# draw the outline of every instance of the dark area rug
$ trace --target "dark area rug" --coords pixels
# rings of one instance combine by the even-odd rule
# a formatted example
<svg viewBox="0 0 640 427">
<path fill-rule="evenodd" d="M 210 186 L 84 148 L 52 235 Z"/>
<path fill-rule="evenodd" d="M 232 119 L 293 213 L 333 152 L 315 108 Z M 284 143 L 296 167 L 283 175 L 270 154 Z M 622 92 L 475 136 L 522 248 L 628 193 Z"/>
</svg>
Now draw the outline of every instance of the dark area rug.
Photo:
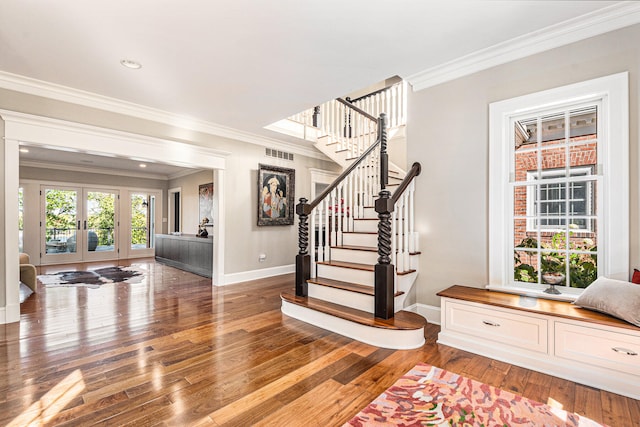
<svg viewBox="0 0 640 427">
<path fill-rule="evenodd" d="M 119 267 L 109 267 L 86 271 L 64 271 L 53 274 L 39 275 L 38 280 L 45 286 L 81 286 L 95 288 L 107 283 L 117 283 L 121 282 L 134 283 L 140 283 L 144 277 L 144 272 L 134 267 Z"/>
</svg>

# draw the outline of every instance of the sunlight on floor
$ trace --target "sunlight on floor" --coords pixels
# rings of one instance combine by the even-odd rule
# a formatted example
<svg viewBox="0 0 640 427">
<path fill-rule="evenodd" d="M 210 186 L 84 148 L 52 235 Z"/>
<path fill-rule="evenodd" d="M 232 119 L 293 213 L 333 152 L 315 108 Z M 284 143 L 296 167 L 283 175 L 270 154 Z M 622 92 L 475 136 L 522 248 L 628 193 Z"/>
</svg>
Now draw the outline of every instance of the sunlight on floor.
<svg viewBox="0 0 640 427">
<path fill-rule="evenodd" d="M 551 412 L 564 424 L 566 424 L 568 420 L 568 412 L 563 409 L 564 405 L 551 397 L 548 397 L 547 404 L 550 408 Z M 579 415 L 578 426 L 581 427 L 600 427 L 602 425 L 582 415 L 577 414 Z"/>
<path fill-rule="evenodd" d="M 45 394 L 41 399 L 34 403 L 26 410 L 10 422 L 7 427 L 14 427 L 29 425 L 42 425 L 46 424 L 56 415 L 65 408 L 66 405 L 80 394 L 85 388 L 85 384 L 80 370 L 75 370 L 64 379 Z"/>
</svg>

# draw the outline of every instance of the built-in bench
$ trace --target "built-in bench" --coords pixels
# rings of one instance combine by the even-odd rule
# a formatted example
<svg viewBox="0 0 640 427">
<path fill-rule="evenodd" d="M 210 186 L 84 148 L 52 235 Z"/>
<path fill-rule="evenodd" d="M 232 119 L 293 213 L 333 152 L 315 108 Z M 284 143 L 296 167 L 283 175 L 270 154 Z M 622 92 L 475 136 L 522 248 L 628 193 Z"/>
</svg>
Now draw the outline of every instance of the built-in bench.
<svg viewBox="0 0 640 427">
<path fill-rule="evenodd" d="M 442 297 L 441 312 L 441 331 L 437 342 L 506 362 L 634 398 L 640 398 L 640 328 L 611 316 L 578 307 L 568 302 L 542 299 L 461 286 L 453 286 L 437 294 Z"/>
</svg>

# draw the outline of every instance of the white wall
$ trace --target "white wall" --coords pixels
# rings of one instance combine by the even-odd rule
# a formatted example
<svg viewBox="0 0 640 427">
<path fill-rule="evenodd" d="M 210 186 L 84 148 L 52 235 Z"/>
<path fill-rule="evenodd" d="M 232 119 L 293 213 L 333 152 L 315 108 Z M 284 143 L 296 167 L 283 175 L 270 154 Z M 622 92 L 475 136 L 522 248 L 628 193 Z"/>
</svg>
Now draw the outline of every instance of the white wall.
<svg viewBox="0 0 640 427">
<path fill-rule="evenodd" d="M 421 236 L 420 272 L 416 284 L 416 298 L 418 303 L 439 306 L 437 292 L 454 284 L 482 287 L 488 283 L 488 141 L 489 103 L 624 71 L 630 72 L 630 267 L 640 267 L 640 221 L 638 172 L 638 129 L 640 125 L 638 114 L 640 55 L 640 24 L 525 58 L 411 94 L 408 102 L 407 150 L 408 164 L 418 160 L 422 165 L 422 174 L 418 177 L 416 200 L 416 224 Z"/>
<path fill-rule="evenodd" d="M 213 174 L 211 170 L 208 171 L 200 171 L 175 179 L 169 180 L 169 188 L 181 188 L 180 197 L 181 210 L 180 215 L 181 229 L 183 234 L 191 235 L 195 235 L 198 230 L 199 222 L 199 185 L 213 182 Z M 214 197 L 218 189 L 214 181 Z M 213 229 L 208 227 L 208 231 L 211 235 L 212 229 L 215 233 L 215 223 Z"/>
</svg>

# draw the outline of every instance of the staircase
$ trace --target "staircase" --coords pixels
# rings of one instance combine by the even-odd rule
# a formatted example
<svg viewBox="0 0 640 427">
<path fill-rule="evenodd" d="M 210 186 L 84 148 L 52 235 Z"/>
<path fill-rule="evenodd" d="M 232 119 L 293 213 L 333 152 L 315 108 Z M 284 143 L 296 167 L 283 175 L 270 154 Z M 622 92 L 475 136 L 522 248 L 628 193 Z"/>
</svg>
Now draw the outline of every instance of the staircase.
<svg viewBox="0 0 640 427">
<path fill-rule="evenodd" d="M 348 101 L 338 99 L 315 109 L 323 117 L 323 124 L 317 127 L 324 136 L 318 139 L 323 151 L 330 149 L 346 170 L 324 192 L 313 201 L 302 198 L 296 208 L 299 219 L 299 253 L 296 258 L 296 291 L 282 294 L 282 312 L 287 315 L 372 345 L 396 349 L 419 348 L 424 342 L 425 319 L 417 314 L 403 310 L 405 300 L 418 275 L 418 236 L 414 229 L 413 202 L 415 178 L 421 171 L 417 163 L 406 173 L 388 162 L 386 118 L 384 112 L 378 119 Z"/>
</svg>

